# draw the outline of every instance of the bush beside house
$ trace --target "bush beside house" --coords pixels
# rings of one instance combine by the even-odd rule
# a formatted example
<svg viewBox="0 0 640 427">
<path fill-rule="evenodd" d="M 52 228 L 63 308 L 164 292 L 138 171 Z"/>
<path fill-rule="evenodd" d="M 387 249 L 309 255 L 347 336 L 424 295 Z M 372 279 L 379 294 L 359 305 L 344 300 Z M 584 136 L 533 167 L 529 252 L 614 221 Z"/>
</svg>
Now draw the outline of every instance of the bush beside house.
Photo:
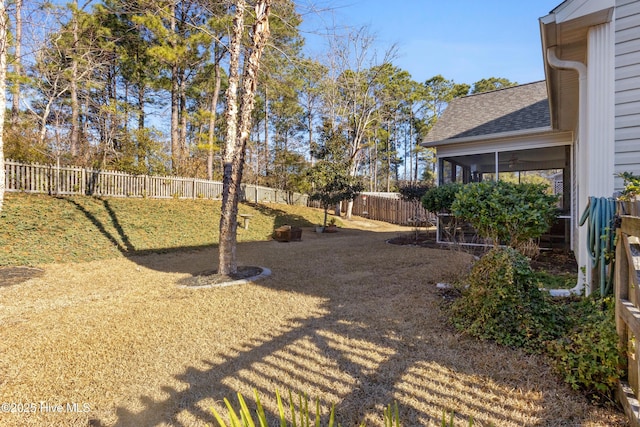
<svg viewBox="0 0 640 427">
<path fill-rule="evenodd" d="M 613 394 L 618 380 L 624 376 L 624 355 L 619 348 L 613 315 L 614 309 L 609 300 L 596 295 L 576 300 L 555 300 L 542 291 L 526 257 L 522 253 L 531 252 L 531 242 L 547 230 L 555 215 L 555 196 L 545 195 L 543 186 L 528 184 L 513 184 L 499 181 L 470 184 L 457 188 L 449 185 L 439 193 L 430 192 L 422 199 L 426 207 L 443 209 L 454 194 L 450 209 L 455 216 L 470 222 L 481 237 L 494 243 L 494 247 L 476 263 L 460 292 L 460 297 L 451 305 L 450 320 L 456 328 L 478 338 L 492 340 L 500 344 L 524 349 L 531 353 L 547 353 L 560 374 L 573 388 L 582 390 L 599 402 L 613 402 Z"/>
</svg>

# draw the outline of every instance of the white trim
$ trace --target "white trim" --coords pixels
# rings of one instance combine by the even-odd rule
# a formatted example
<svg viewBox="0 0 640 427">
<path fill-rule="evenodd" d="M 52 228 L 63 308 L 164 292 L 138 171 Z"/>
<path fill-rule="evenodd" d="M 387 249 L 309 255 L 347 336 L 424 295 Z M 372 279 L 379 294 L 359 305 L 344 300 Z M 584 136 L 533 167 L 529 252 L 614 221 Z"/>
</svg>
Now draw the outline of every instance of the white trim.
<svg viewBox="0 0 640 427">
<path fill-rule="evenodd" d="M 552 13 L 555 17 L 554 21 L 559 24 L 563 22 L 571 21 L 575 19 L 579 19 L 614 8 L 616 4 L 614 0 L 569 0 L 559 5 Z M 607 22 L 607 18 L 602 17 L 602 22 Z M 597 24 L 595 21 L 591 25 Z"/>
<path fill-rule="evenodd" d="M 549 126 L 544 127 L 496 133 L 491 134 L 462 137 L 430 142 L 424 142 L 419 145 L 425 147 L 431 147 L 440 148 L 438 147 L 454 144 L 458 144 L 491 140 L 513 138 L 519 138 L 530 135 L 536 135 L 547 133 L 554 133 L 553 129 Z"/>
<path fill-rule="evenodd" d="M 476 141 L 464 143 L 441 146 L 436 147 L 437 158 L 456 156 L 480 154 L 492 152 L 498 152 L 542 148 L 567 145 L 572 145 L 573 141 L 573 132 L 562 132 L 548 133 L 518 138 L 496 138 L 491 141 Z"/>
</svg>

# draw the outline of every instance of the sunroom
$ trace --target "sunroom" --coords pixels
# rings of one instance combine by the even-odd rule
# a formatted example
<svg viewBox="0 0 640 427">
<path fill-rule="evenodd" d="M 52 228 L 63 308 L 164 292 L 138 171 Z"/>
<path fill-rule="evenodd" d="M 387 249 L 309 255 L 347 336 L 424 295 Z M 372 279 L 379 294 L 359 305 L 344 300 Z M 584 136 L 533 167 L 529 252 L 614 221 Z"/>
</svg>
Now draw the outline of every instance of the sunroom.
<svg viewBox="0 0 640 427">
<path fill-rule="evenodd" d="M 473 95 L 453 100 L 422 144 L 436 149 L 438 165 L 438 180 L 440 185 L 452 182 L 468 183 L 490 180 L 507 180 L 513 182 L 533 182 L 547 184 L 549 192 L 559 196 L 559 220 L 540 241 L 541 247 L 558 247 L 569 248 L 575 219 L 572 194 L 575 187 L 572 175 L 572 132 L 556 132 L 551 128 L 545 81 Z M 446 214 L 439 214 L 437 240 L 442 243 L 452 238 L 445 233 L 450 229 L 451 218 Z M 481 244 L 472 230 L 463 228 L 454 239 L 463 244 Z"/>
</svg>

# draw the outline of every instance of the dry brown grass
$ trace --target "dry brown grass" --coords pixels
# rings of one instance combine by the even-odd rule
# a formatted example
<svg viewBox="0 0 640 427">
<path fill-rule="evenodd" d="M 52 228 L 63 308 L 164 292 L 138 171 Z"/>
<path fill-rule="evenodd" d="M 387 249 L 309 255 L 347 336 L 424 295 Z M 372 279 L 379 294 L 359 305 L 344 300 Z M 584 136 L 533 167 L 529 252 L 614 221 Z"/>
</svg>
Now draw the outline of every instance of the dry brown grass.
<svg viewBox="0 0 640 427">
<path fill-rule="evenodd" d="M 464 425 L 471 415 L 479 426 L 626 426 L 622 413 L 589 405 L 585 398 L 560 382 L 543 359 L 459 336 L 446 325 L 441 309 L 443 299 L 433 284 L 469 269 L 470 256 L 460 252 L 398 246 L 384 243 L 400 231 L 378 223 L 359 221 L 335 234 L 316 234 L 305 228 L 302 242 L 280 243 L 274 241 L 238 244 L 239 263 L 271 268 L 271 276 L 246 285 L 209 289 L 186 289 L 176 286 L 182 278 L 215 267 L 215 249 L 81 263 L 42 266 L 46 273 L 19 284 L 0 288 L 0 402 L 35 403 L 39 409 L 34 414 L 0 413 L 0 425 L 198 426 L 215 423 L 209 408 L 222 409 L 222 397 L 233 397 L 238 390 L 249 398 L 256 387 L 267 410 L 275 414 L 274 389 L 300 391 L 320 399 L 325 410 L 333 403 L 344 427 L 366 420 L 369 426 L 382 426 L 382 406 L 397 400 L 404 427 L 438 425 L 444 409 L 456 411 L 457 425 Z M 89 413 L 43 413 L 39 404 L 89 404 Z"/>
</svg>

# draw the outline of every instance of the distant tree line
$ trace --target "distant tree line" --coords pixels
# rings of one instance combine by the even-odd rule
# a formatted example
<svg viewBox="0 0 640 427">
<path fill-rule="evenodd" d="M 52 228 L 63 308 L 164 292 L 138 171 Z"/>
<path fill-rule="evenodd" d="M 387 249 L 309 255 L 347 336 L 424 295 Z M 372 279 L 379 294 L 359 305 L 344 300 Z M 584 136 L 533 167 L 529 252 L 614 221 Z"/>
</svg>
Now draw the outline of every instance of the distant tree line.
<svg viewBox="0 0 640 427">
<path fill-rule="evenodd" d="M 210 0 L 109 0 L 62 3 L 7 1 L 7 45 L 5 121 L 2 145 L 4 157 L 22 161 L 116 169 L 139 174 L 175 174 L 221 180 L 224 141 L 227 129 L 224 115 L 228 82 L 229 45 L 235 8 L 233 2 Z M 515 85 L 505 78 L 486 78 L 473 84 L 457 83 L 440 75 L 416 83 L 408 72 L 394 65 L 395 46 L 378 53 L 375 40 L 366 29 L 353 29 L 327 40 L 327 50 L 320 59 L 305 56 L 304 41 L 299 28 L 302 18 L 293 0 L 273 0 L 270 21 L 271 35 L 261 61 L 245 161 L 244 181 L 290 191 L 311 191 L 320 164 L 328 153 L 341 160 L 344 174 L 369 191 L 395 190 L 401 182 L 415 183 L 432 180 L 434 153 L 418 145 L 452 98 Z M 246 8 L 246 26 L 255 20 L 253 7 Z"/>
</svg>

